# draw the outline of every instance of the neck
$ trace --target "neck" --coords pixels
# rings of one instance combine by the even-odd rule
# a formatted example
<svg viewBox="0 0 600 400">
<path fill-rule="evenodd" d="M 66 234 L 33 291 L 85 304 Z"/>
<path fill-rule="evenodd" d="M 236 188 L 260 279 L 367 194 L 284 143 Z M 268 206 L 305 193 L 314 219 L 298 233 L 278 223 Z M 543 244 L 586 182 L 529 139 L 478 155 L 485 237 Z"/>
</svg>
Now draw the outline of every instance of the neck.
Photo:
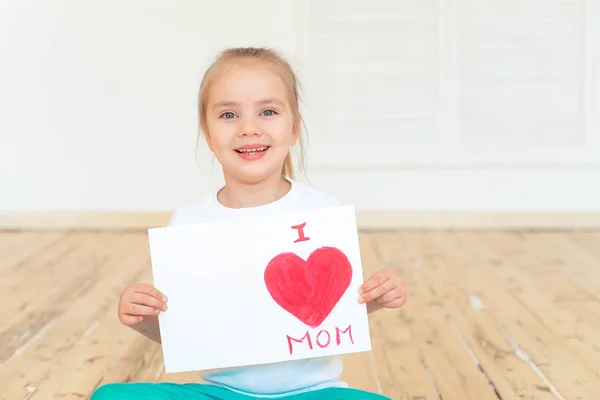
<svg viewBox="0 0 600 400">
<path fill-rule="evenodd" d="M 237 208 L 258 207 L 278 200 L 284 196 L 290 190 L 291 184 L 280 175 L 276 174 L 257 182 L 246 182 L 226 176 L 225 177 L 225 186 L 217 195 L 218 201 L 226 207 L 231 208 Z"/>
</svg>

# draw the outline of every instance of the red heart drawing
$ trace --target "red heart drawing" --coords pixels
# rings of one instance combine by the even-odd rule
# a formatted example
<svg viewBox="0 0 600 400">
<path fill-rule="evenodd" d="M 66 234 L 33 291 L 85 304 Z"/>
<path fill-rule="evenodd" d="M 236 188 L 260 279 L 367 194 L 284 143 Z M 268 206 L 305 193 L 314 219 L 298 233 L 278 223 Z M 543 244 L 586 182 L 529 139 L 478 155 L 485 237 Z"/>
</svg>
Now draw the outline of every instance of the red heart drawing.
<svg viewBox="0 0 600 400">
<path fill-rule="evenodd" d="M 313 251 L 306 261 L 290 251 L 276 256 L 269 262 L 264 273 L 265 282 L 267 289 L 276 303 L 307 325 L 314 328 L 320 325 L 327 317 L 350 285 L 352 277 L 352 267 L 346 255 L 337 248 L 329 247 L 322 247 Z"/>
</svg>

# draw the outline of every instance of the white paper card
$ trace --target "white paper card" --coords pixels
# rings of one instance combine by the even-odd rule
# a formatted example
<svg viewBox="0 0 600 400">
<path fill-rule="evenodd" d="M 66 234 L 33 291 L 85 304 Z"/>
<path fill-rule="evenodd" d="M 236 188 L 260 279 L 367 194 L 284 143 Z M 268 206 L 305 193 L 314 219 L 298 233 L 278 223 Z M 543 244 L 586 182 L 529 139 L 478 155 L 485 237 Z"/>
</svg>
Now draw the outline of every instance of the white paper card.
<svg viewBox="0 0 600 400">
<path fill-rule="evenodd" d="M 149 239 L 154 285 L 168 297 L 168 310 L 159 315 L 165 369 L 167 373 L 262 364 L 372 350 L 366 306 L 358 303 L 358 289 L 363 279 L 354 207 L 342 206 L 242 221 L 226 221 L 149 229 Z"/>
</svg>

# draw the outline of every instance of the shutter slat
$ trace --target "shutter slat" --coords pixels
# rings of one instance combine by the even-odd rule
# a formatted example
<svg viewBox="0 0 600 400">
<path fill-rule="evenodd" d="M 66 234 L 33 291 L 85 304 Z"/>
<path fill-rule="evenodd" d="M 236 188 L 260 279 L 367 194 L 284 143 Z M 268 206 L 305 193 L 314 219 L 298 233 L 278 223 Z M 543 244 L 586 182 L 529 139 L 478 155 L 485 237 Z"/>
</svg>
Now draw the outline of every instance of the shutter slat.
<svg viewBox="0 0 600 400">
<path fill-rule="evenodd" d="M 581 79 L 583 68 L 584 1 L 574 1 L 464 0 L 459 2 L 458 19 L 458 32 L 460 84 L 460 129 L 461 141 L 465 147 L 485 148 L 527 146 L 537 150 L 549 145 L 577 143 L 582 133 L 582 114 L 583 87 Z"/>
</svg>

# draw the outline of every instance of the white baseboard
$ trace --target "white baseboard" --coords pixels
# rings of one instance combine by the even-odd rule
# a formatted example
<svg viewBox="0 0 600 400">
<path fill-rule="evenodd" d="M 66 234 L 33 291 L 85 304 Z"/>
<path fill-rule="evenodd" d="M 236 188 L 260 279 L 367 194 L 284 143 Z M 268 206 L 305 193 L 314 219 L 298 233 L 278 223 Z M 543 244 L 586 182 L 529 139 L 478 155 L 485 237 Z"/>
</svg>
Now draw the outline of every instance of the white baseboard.
<svg viewBox="0 0 600 400">
<path fill-rule="evenodd" d="M 359 229 L 365 230 L 440 229 L 533 229 L 554 230 L 577 229 L 600 229 L 600 212 L 431 212 L 427 211 L 415 212 L 385 211 L 381 212 L 357 212 L 357 222 Z M 144 230 L 155 227 L 166 226 L 170 218 L 171 212 L 74 212 L 62 211 L 60 212 L 0 212 L 0 230 Z"/>
<path fill-rule="evenodd" d="M 0 212 L 0 229 L 7 230 L 85 230 L 96 229 L 117 230 L 143 230 L 154 227 L 166 226 L 172 213 L 163 211 L 153 212 L 132 212 L 102 211 L 96 212 L 92 211 L 22 212 L 18 212 Z"/>
<path fill-rule="evenodd" d="M 357 213 L 357 223 L 360 229 L 481 229 L 492 230 L 496 229 L 527 230 L 531 229 L 538 230 L 565 230 L 588 229 L 600 229 L 600 213 L 584 212 L 466 212 L 459 211 L 453 212 L 398 212 L 391 211 L 373 213 L 367 212 Z"/>
</svg>

